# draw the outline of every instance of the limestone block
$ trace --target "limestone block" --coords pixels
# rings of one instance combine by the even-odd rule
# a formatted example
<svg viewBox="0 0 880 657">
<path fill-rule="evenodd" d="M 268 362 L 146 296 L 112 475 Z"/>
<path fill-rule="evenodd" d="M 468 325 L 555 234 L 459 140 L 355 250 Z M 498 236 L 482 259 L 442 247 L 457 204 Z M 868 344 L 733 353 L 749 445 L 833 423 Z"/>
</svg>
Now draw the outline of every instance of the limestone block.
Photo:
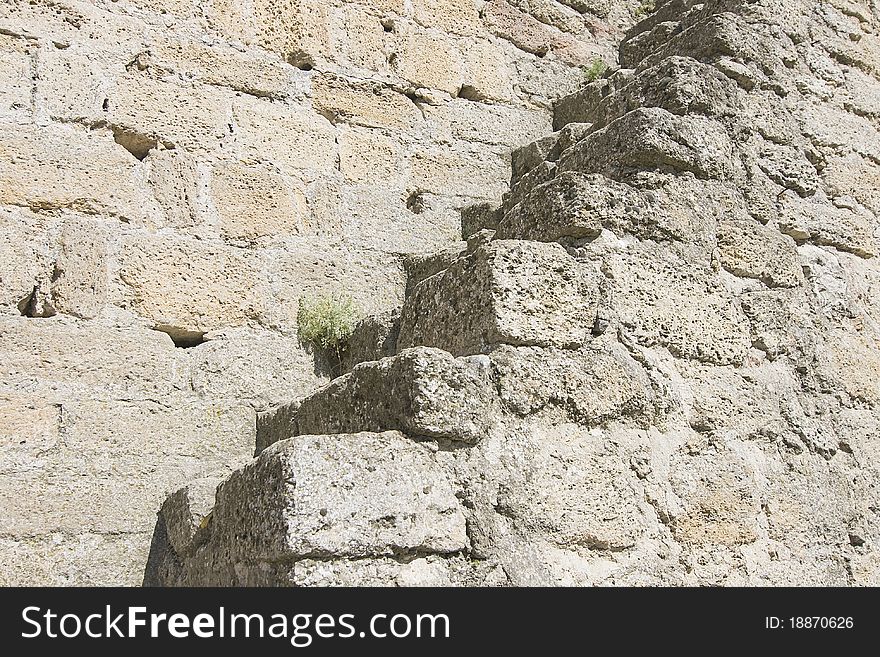
<svg viewBox="0 0 880 657">
<path fill-rule="evenodd" d="M 735 176 L 738 170 L 732 144 L 727 133 L 718 122 L 704 117 L 696 116 L 679 117 L 659 108 L 641 108 L 628 113 L 573 145 L 559 159 L 559 170 L 573 170 L 589 173 L 603 173 L 615 177 L 647 169 L 670 169 L 677 172 L 690 172 L 699 178 L 715 178 L 726 179 Z"/>
<path fill-rule="evenodd" d="M 421 113 L 415 104 L 406 96 L 380 84 L 360 81 L 350 81 L 338 76 L 327 74 L 318 74 L 313 79 L 312 86 L 314 107 L 317 111 L 335 122 L 343 121 L 371 127 L 382 127 L 399 130 L 413 130 L 422 120 Z"/>
<path fill-rule="evenodd" d="M 297 434 L 346 433 L 369 431 L 401 430 L 409 435 L 472 443 L 485 436 L 490 425 L 494 399 L 487 363 L 464 358 L 456 359 L 441 350 L 418 347 L 378 361 L 362 363 L 300 403 L 294 420 Z"/>
<path fill-rule="evenodd" d="M 216 489 L 223 480 L 221 476 L 210 476 L 195 480 L 168 496 L 162 505 L 160 512 L 172 549 L 179 555 L 188 555 L 197 545 L 197 535 L 200 529 L 204 529 L 210 519 L 209 517 L 215 502 Z"/>
<path fill-rule="evenodd" d="M 238 132 L 237 137 L 243 152 L 250 161 L 273 163 L 283 171 L 291 173 L 304 169 L 325 173 L 335 170 L 337 160 L 336 131 L 326 119 L 308 112 L 266 100 L 243 97 L 237 99 L 234 105 L 234 114 Z"/>
<path fill-rule="evenodd" d="M 721 263 L 725 269 L 736 275 L 760 280 L 771 287 L 795 287 L 803 283 L 803 275 L 794 240 L 749 218 L 731 219 L 719 223 L 717 237 Z"/>
<path fill-rule="evenodd" d="M 365 318 L 358 323 L 348 341 L 343 358 L 343 371 L 348 372 L 356 365 L 363 362 L 375 361 L 397 354 L 397 336 L 399 332 L 400 316 L 400 309 L 394 309 L 375 315 L 371 315 Z"/>
<path fill-rule="evenodd" d="M 810 196 L 816 192 L 820 185 L 819 178 L 815 168 L 799 150 L 790 146 L 764 143 L 760 148 L 757 154 L 757 162 L 764 173 L 774 182 L 786 189 L 792 190 L 802 197 Z"/>
<path fill-rule="evenodd" d="M 4 534 L 29 535 L 53 532 L 144 532 L 152 529 L 156 511 L 164 497 L 187 481 L 218 470 L 229 471 L 245 462 L 251 455 L 254 430 L 254 410 L 236 405 L 186 402 L 164 406 L 151 402 L 84 402 L 62 403 L 66 443 L 45 457 L 38 467 L 23 473 L 0 476 L 0 488 L 18 493 L 2 497 L 2 530 Z"/>
<path fill-rule="evenodd" d="M 558 244 L 511 241 L 497 241 L 476 249 L 474 253 L 461 258 L 445 271 L 423 281 L 414 288 L 403 307 L 398 348 L 420 345 L 440 347 L 456 355 L 482 353 L 491 345 L 500 344 L 573 347 L 585 344 L 590 338 L 598 303 L 598 281 L 592 268 L 577 262 Z"/>
<path fill-rule="evenodd" d="M 659 204 L 650 200 L 650 196 L 628 185 L 615 182 L 600 174 L 582 174 L 575 172 L 563 172 L 551 180 L 532 189 L 521 201 L 505 212 L 499 223 L 496 235 L 497 239 L 515 239 L 553 241 L 563 238 L 596 238 L 604 228 L 619 234 L 631 233 L 640 234 L 648 233 L 660 213 Z"/>
<path fill-rule="evenodd" d="M 472 100 L 483 100 L 510 101 L 514 96 L 513 85 L 514 73 L 510 62 L 501 47 L 494 42 L 487 40 L 480 40 L 472 43 L 463 54 L 466 67 L 463 85 L 459 95 Z"/>
<path fill-rule="evenodd" d="M 444 558 L 432 556 L 425 558 L 418 558 L 405 564 L 390 558 L 363 560 L 340 560 L 328 561 L 305 559 L 295 562 L 292 571 L 292 584 L 296 586 L 387 586 L 392 581 L 396 587 L 415 586 L 419 587 L 436 586 L 453 586 L 457 583 Z"/>
<path fill-rule="evenodd" d="M 113 398 L 138 399 L 171 397 L 180 391 L 189 389 L 184 357 L 165 334 L 140 328 L 112 327 L 59 315 L 44 319 L 13 317 L 0 320 L 0 394 L 25 392 L 41 396 L 48 403 L 63 399 L 104 399 Z"/>
<path fill-rule="evenodd" d="M 315 357 L 306 352 L 296 339 L 283 336 L 271 331 L 248 329 L 227 329 L 208 333 L 205 337 L 206 341 L 190 350 L 193 389 L 204 398 L 236 400 L 249 404 L 258 410 L 264 410 L 292 399 L 304 397 L 326 381 L 326 377 L 320 375 Z"/>
<path fill-rule="evenodd" d="M 450 141 L 454 139 L 511 147 L 539 138 L 550 131 L 549 117 L 543 112 L 457 99 L 438 106 L 426 106 L 425 116 L 431 128 L 443 139 Z"/>
<path fill-rule="evenodd" d="M 45 586 L 140 586 L 143 579 L 143 574 L 150 542 L 150 532 L 127 534 L 105 534 L 85 532 L 54 532 L 43 536 L 0 537 L 0 559 L 5 565 L 0 574 L 0 586 L 34 586 L 38 584 Z"/>
<path fill-rule="evenodd" d="M 654 396 L 650 382 L 641 367 L 618 345 L 611 348 L 584 348 L 572 351 L 553 348 L 527 347 L 514 347 L 503 345 L 492 351 L 490 356 L 497 379 L 500 397 L 505 407 L 522 416 L 556 412 L 569 420 L 589 427 L 598 426 L 609 421 L 632 421 L 643 426 L 655 419 Z"/>
<path fill-rule="evenodd" d="M 463 57 L 455 42 L 439 33 L 409 30 L 398 38 L 392 65 L 396 73 L 416 86 L 443 91 L 453 95 L 457 94 L 464 81 L 461 63 Z"/>
<path fill-rule="evenodd" d="M 603 270 L 612 287 L 612 304 L 621 321 L 638 341 L 646 346 L 663 345 L 678 357 L 689 358 L 721 365 L 741 363 L 750 345 L 745 319 L 717 275 L 712 273 L 707 267 L 663 247 L 646 245 L 617 252 L 605 259 Z"/>
<path fill-rule="evenodd" d="M 761 509 L 760 505 L 761 495 L 750 471 L 750 465 L 735 453 L 725 452 L 714 454 L 709 452 L 692 456 L 679 453 L 674 459 L 669 477 L 672 492 L 670 508 L 663 510 L 671 516 L 673 533 L 677 541 L 687 544 L 706 544 L 739 545 L 751 543 L 757 538 L 756 530 Z"/>
<path fill-rule="evenodd" d="M 0 145 L 0 203 L 24 206 L 39 210 L 69 209 L 90 214 L 102 214 L 135 224 L 151 224 L 161 217 L 161 212 L 151 196 L 138 161 L 113 141 L 111 132 L 103 130 L 90 131 L 71 126 L 54 124 L 46 127 L 6 126 L 3 131 L 7 136 Z"/>
<path fill-rule="evenodd" d="M 186 86 L 153 79 L 144 75 L 128 74 L 118 79 L 110 94 L 106 116 L 122 135 L 116 138 L 135 142 L 160 143 L 167 147 L 179 147 L 193 151 L 211 151 L 230 141 L 230 127 L 232 94 L 210 86 Z M 138 145 L 134 147 L 146 151 L 147 147 Z"/>
<path fill-rule="evenodd" d="M 186 341 L 198 337 L 212 329 L 256 323 L 262 316 L 266 299 L 261 268 L 251 253 L 219 244 L 213 244 L 198 240 L 147 234 L 128 236 L 123 242 L 118 258 L 118 269 L 120 302 L 151 322 L 155 328 L 168 333 L 175 339 Z"/>
<path fill-rule="evenodd" d="M 780 230 L 798 241 L 809 241 L 818 245 L 829 245 L 865 258 L 871 258 L 878 254 L 877 244 L 873 232 L 874 220 L 868 213 L 858 208 L 839 208 L 827 203 L 797 198 L 793 195 L 786 195 L 782 200 L 779 222 Z"/>
<path fill-rule="evenodd" d="M 0 471 L 4 474 L 19 474 L 42 466 L 46 456 L 58 447 L 60 439 L 61 409 L 59 405 L 47 404 L 43 401 L 13 394 L 0 398 L 0 453 L 2 460 Z"/>
<path fill-rule="evenodd" d="M 106 119 L 109 101 L 116 79 L 124 74 L 123 62 L 119 55 L 111 51 L 96 51 L 77 45 L 61 49 L 52 46 L 41 49 L 37 62 L 38 78 L 35 84 L 39 103 L 54 120 L 97 122 Z"/>
<path fill-rule="evenodd" d="M 419 189 L 440 195 L 461 196 L 476 198 L 498 198 L 506 189 L 506 182 L 509 172 L 505 159 L 494 153 L 472 147 L 467 148 L 463 147 L 453 148 L 421 148 L 414 153 L 411 160 L 412 174 L 412 184 Z"/>
<path fill-rule="evenodd" d="M 426 27 L 435 28 L 445 32 L 467 36 L 475 36 L 486 32 L 479 13 L 480 3 L 473 0 L 413 0 L 412 6 L 413 18 L 417 23 Z"/>
<path fill-rule="evenodd" d="M 344 294 L 350 296 L 364 316 L 400 306 L 405 285 L 404 274 L 399 259 L 365 249 L 343 247 L 327 239 L 289 242 L 282 251 L 275 253 L 276 265 L 271 277 L 277 306 L 266 313 L 276 325 L 288 329 L 296 325 L 299 299 L 305 296 L 319 296 L 331 294 Z"/>
<path fill-rule="evenodd" d="M 335 57 L 340 56 L 356 67 L 360 67 L 374 71 L 381 71 L 387 67 L 386 34 L 379 17 L 357 4 L 345 4 L 340 12 L 336 13 L 331 23 L 331 42 Z"/>
<path fill-rule="evenodd" d="M 323 239 L 335 241 L 342 240 L 356 250 L 376 250 L 375 260 L 381 260 L 380 252 L 388 255 L 391 260 L 398 260 L 399 254 L 424 253 L 440 247 L 456 237 L 458 231 L 457 200 L 416 191 L 369 184 L 334 183 L 322 187 L 318 201 L 310 203 L 315 214 L 310 231 Z M 350 169 L 356 165 L 350 161 L 346 168 Z M 392 178 L 389 182 L 394 185 L 396 181 Z"/>
<path fill-rule="evenodd" d="M 28 312 L 35 289 L 44 285 L 51 275 L 51 255 L 48 248 L 52 240 L 44 220 L 21 209 L 2 209 L 0 213 L 0 314 L 19 314 Z"/>
<path fill-rule="evenodd" d="M 220 230 L 223 237 L 229 240 L 253 241 L 262 238 L 301 234 L 303 230 L 308 211 L 304 194 L 295 185 L 292 179 L 281 175 L 266 167 L 248 167 L 233 163 L 226 163 L 215 167 L 211 186 L 214 204 L 220 216 Z"/>
<path fill-rule="evenodd" d="M 55 261 L 51 291 L 51 304 L 57 312 L 69 314 L 88 319 L 97 316 L 107 301 L 109 287 L 107 229 L 93 219 L 84 218 L 65 221 L 61 232 L 58 255 Z"/>
<path fill-rule="evenodd" d="M 161 40 L 151 46 L 142 64 L 148 69 L 164 72 L 172 71 L 186 79 L 217 86 L 226 87 L 254 96 L 284 98 L 298 91 L 295 70 L 284 64 L 276 58 L 256 49 L 250 49 L 244 52 L 238 49 L 219 45 L 207 45 L 195 41 L 173 40 Z"/>
<path fill-rule="evenodd" d="M 167 224 L 171 227 L 185 229 L 195 227 L 199 222 L 203 201 L 201 197 L 201 180 L 197 160 L 183 149 L 163 150 L 153 150 L 144 161 L 148 171 L 148 179 L 154 195 L 164 212 Z"/>
<path fill-rule="evenodd" d="M 285 58 L 295 59 L 307 57 L 310 61 L 326 55 L 329 50 L 328 22 L 332 5 L 314 0 L 257 0 L 246 5 L 232 0 L 211 0 L 204 13 L 212 26 L 233 39 L 260 46 Z"/>
<path fill-rule="evenodd" d="M 27 42 L 4 34 L 0 34 L 0 77 L 5 81 L 3 87 L 0 91 L 0 117 L 26 116 L 30 113 L 32 104 L 30 79 L 31 75 L 33 46 L 29 46 Z"/>
<path fill-rule="evenodd" d="M 211 548 L 218 554 L 228 555 L 241 561 L 275 560 L 283 557 L 336 556 L 356 557 L 390 555 L 398 552 L 447 553 L 462 551 L 468 544 L 463 513 L 450 483 L 429 449 L 396 432 L 376 434 L 364 433 L 327 436 L 301 436 L 277 443 L 262 453 L 255 461 L 233 474 L 219 488 L 212 518 Z"/>
<path fill-rule="evenodd" d="M 512 480 L 500 491 L 497 505 L 513 518 L 547 537 L 552 542 L 561 547 L 619 551 L 633 546 L 646 529 L 646 522 L 640 505 L 641 493 L 626 458 L 613 445 L 605 443 L 602 437 L 568 425 L 561 425 L 535 434 L 524 453 L 526 457 L 519 472 L 511 473 Z"/>
<path fill-rule="evenodd" d="M 339 132 L 340 170 L 345 177 L 355 183 L 380 185 L 384 187 L 392 186 L 402 178 L 402 146 L 398 140 L 379 131 L 350 127 Z"/>
</svg>

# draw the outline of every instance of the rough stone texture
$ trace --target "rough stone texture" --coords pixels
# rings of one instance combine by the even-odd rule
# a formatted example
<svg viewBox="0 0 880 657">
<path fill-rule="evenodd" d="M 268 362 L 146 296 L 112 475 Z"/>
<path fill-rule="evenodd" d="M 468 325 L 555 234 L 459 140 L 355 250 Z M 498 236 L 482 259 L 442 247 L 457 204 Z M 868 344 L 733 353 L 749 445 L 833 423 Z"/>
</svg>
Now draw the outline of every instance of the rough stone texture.
<svg viewBox="0 0 880 657">
<path fill-rule="evenodd" d="M 262 447 L 294 435 L 315 433 L 319 429 L 334 433 L 349 433 L 361 431 L 401 430 L 410 435 L 470 443 L 476 442 L 486 434 L 495 396 L 491 388 L 487 360 L 483 357 L 453 359 L 446 351 L 421 347 L 402 351 L 399 355 L 354 366 L 353 370 L 292 407 L 276 409 L 262 421 L 258 431 L 258 444 Z M 375 402 L 377 398 L 385 399 L 380 405 Z"/>
<path fill-rule="evenodd" d="M 0 551 L 4 583 L 223 585 L 877 585 L 880 575 L 878 432 L 880 315 L 877 251 L 880 173 L 879 11 L 869 0 L 659 0 L 651 12 L 636 1 L 473 0 L 229 2 L 10 0 L 0 10 L 0 388 Z M 349 293 L 364 316 L 338 363 L 298 340 L 296 314 L 302 296 Z M 597 80 L 584 73 L 598 58 L 612 66 Z"/>
<path fill-rule="evenodd" d="M 200 564 L 197 571 L 175 571 L 181 564 L 163 563 L 157 572 L 148 574 L 147 583 L 160 585 L 177 581 L 177 577 L 200 585 L 209 581 L 220 585 L 268 583 L 266 577 L 280 577 L 293 585 L 299 561 L 403 556 L 410 553 L 446 555 L 463 552 L 468 546 L 464 513 L 433 451 L 396 432 L 294 437 L 275 444 L 220 485 L 210 517 L 188 538 L 191 491 L 180 491 L 167 501 L 159 520 L 166 527 L 164 539 L 179 559 Z M 242 533 L 242 522 L 249 528 Z"/>
<path fill-rule="evenodd" d="M 592 56 L 615 62 L 614 43 L 632 23 L 630 0 L 601 15 L 589 12 L 546 23 L 541 9 L 494 3 L 510 15 L 501 31 L 478 0 L 257 0 L 253 2 L 154 0 L 8 0 L 0 4 L 0 388 L 3 398 L 2 435 L 20 432 L 27 416 L 51 433 L 53 411 L 83 400 L 119 403 L 93 412 L 123 413 L 124 404 L 156 404 L 181 415 L 179 435 L 142 428 L 124 456 L 102 455 L 102 470 L 75 475 L 89 463 L 59 455 L 51 491 L 42 492 L 40 513 L 22 504 L 2 510 L 9 524 L 0 534 L 5 583 L 137 584 L 159 500 L 171 489 L 220 465 L 207 452 L 177 453 L 190 438 L 225 442 L 224 468 L 253 453 L 254 427 L 218 425 L 216 437 L 197 430 L 207 408 L 271 409 L 307 396 L 341 370 L 395 353 L 396 324 L 365 319 L 340 364 L 298 340 L 296 317 L 301 297 L 343 293 L 351 297 L 363 317 L 398 313 L 407 284 L 406 257 L 427 255 L 459 239 L 461 208 L 497 198 L 508 189 L 510 152 L 551 132 L 553 98 L 575 90 L 582 80 L 580 65 Z M 541 57 L 521 49 L 520 31 L 538 23 L 553 47 Z M 440 581 L 440 564 L 405 569 L 390 560 L 401 582 Z M 113 440 L 109 425 L 95 424 L 96 440 Z M 16 497 L 14 480 L 3 480 L 0 498 Z M 171 440 L 167 456 L 150 450 L 160 440 Z M 27 490 L 51 485 L 34 474 Z M 108 521 L 96 529 L 89 519 L 104 514 Z M 324 578 L 315 570 L 301 581 Z"/>
<path fill-rule="evenodd" d="M 403 307 L 397 347 L 402 348 L 421 344 L 445 349 L 456 355 L 481 353 L 494 344 L 579 346 L 587 340 L 593 326 L 598 300 L 597 277 L 590 268 L 579 264 L 558 245 L 521 241 L 496 241 L 459 259 L 446 270 L 425 279 L 415 287 Z"/>
<path fill-rule="evenodd" d="M 461 212 L 461 242 L 404 260 L 408 281 L 399 320 L 389 313 L 361 323 L 349 371 L 301 402 L 297 397 L 260 417 L 262 455 L 225 482 L 215 508 L 224 523 L 205 529 L 195 549 L 156 544 L 147 577 L 160 584 L 225 583 L 304 585 L 876 585 L 880 571 L 878 436 L 880 393 L 880 274 L 877 269 L 878 81 L 880 16 L 874 3 L 794 0 L 661 0 L 620 42 L 620 67 L 566 96 L 556 106 L 553 135 L 540 135 L 511 154 L 511 186 Z M 402 462 L 410 465 L 413 448 L 430 457 L 411 478 L 444 477 L 455 484 L 450 516 L 465 518 L 466 541 L 455 524 L 433 519 L 436 545 L 403 561 L 386 550 L 403 536 L 396 521 L 365 528 L 385 499 L 378 489 L 358 500 L 332 498 L 333 486 L 318 492 L 333 531 L 351 541 L 344 550 L 297 517 L 282 527 L 275 510 L 255 518 L 229 509 L 312 509 L 284 477 L 283 455 L 299 449 L 304 469 L 317 461 L 311 451 L 334 454 L 320 466 L 330 482 L 355 453 L 338 451 L 356 432 L 391 430 L 394 434 Z M 490 32 L 548 60 L 582 61 L 590 45 L 570 42 L 586 12 L 566 12 L 558 3 L 492 0 L 482 10 Z M 478 132 L 484 159 L 506 140 L 497 124 L 480 126 L 475 112 L 431 104 L 423 108 L 432 121 L 454 116 L 438 133 L 448 140 Z M 410 206 L 424 209 L 443 188 L 432 181 L 441 160 L 454 169 L 454 155 L 425 147 L 418 167 L 427 192 Z M 463 79 L 446 64 L 453 45 L 437 34 L 443 52 L 433 64 L 449 90 Z M 445 26 L 446 16 L 415 2 L 419 22 Z M 469 33 L 477 23 L 465 6 L 448 32 Z M 537 88 L 523 64 L 514 78 L 520 89 Z M 357 468 L 383 461 L 387 451 L 363 453 Z M 426 517 L 420 502 L 409 503 L 416 527 Z M 457 104 L 479 92 L 463 83 Z M 394 64 L 415 78 L 411 60 Z M 242 535 L 247 554 L 228 540 Z M 355 513 L 337 527 L 338 512 Z"/>
</svg>

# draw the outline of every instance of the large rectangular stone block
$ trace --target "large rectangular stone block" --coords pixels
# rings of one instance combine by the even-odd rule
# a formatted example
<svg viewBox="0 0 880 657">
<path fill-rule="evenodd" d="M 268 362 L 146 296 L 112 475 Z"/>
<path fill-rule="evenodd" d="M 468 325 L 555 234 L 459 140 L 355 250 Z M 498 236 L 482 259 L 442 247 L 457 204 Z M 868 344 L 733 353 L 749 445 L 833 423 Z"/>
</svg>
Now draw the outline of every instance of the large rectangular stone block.
<svg viewBox="0 0 880 657">
<path fill-rule="evenodd" d="M 403 307 L 398 348 L 419 345 L 440 347 L 456 355 L 483 353 L 494 344 L 579 346 L 588 342 L 595 321 L 599 295 L 597 275 L 592 268 L 576 261 L 558 244 L 509 240 L 493 242 L 460 259 L 444 271 L 426 279 L 416 286 Z"/>
</svg>

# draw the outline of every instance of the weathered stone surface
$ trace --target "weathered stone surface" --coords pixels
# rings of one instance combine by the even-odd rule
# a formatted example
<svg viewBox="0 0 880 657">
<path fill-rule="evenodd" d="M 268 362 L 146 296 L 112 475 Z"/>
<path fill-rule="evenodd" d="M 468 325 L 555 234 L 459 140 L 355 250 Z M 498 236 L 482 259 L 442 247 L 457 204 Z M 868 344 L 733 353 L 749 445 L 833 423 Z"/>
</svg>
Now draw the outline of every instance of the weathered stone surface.
<svg viewBox="0 0 880 657">
<path fill-rule="evenodd" d="M 174 338 L 191 339 L 213 329 L 238 326 L 257 321 L 266 299 L 260 295 L 259 282 L 264 278 L 252 254 L 218 244 L 206 244 L 200 241 L 169 238 L 161 235 L 145 235 L 128 238 L 120 253 L 118 274 L 122 287 L 121 294 L 126 306 L 152 322 L 154 327 L 166 332 Z"/>
<path fill-rule="evenodd" d="M 215 204 L 219 212 L 221 233 L 226 239 L 251 241 L 303 232 L 307 215 L 306 200 L 303 192 L 293 186 L 289 179 L 263 167 L 244 167 L 237 164 L 228 164 L 215 169 L 212 179 L 212 190 Z"/>
<path fill-rule="evenodd" d="M 65 222 L 62 228 L 59 244 L 59 252 L 54 264 L 54 270 L 52 275 L 51 298 L 52 307 L 55 311 L 87 319 L 97 316 L 108 300 L 109 286 L 107 229 L 98 222 L 88 219 L 74 219 Z"/>
<path fill-rule="evenodd" d="M 29 312 L 35 290 L 41 286 L 45 286 L 50 275 L 51 258 L 50 249 L 50 241 L 45 220 L 22 209 L 0 210 L 0 314 L 20 314 Z"/>
<path fill-rule="evenodd" d="M 190 387 L 185 377 L 184 358 L 165 333 L 138 328 L 107 327 L 62 316 L 36 320 L 22 317 L 11 317 L 0 320 L 0 392 L 33 394 L 47 401 L 59 401 L 65 399 L 104 399 L 116 397 L 127 399 L 166 398 Z"/>
<path fill-rule="evenodd" d="M 326 368 L 320 358 L 303 350 L 297 339 L 280 335 L 275 332 L 263 329 L 236 328 L 211 331 L 204 335 L 204 342 L 189 349 L 192 387 L 194 391 L 204 398 L 238 400 L 262 411 L 291 399 L 305 396 L 326 381 Z"/>
<path fill-rule="evenodd" d="M 420 347 L 403 351 L 395 356 L 356 365 L 352 371 L 296 404 L 295 409 L 278 409 L 260 422 L 258 442 L 264 446 L 283 436 L 370 431 L 400 430 L 411 436 L 436 438 L 473 444 L 486 434 L 493 408 L 494 396 L 487 362 L 479 357 L 457 359 L 438 349 Z"/>
<path fill-rule="evenodd" d="M 573 145 L 559 159 L 560 171 L 574 170 L 590 173 L 605 173 L 613 177 L 625 175 L 649 168 L 691 173 L 700 179 L 729 178 L 736 174 L 737 166 L 729 136 L 719 123 L 708 118 L 697 116 L 680 117 L 659 108 L 641 108 L 628 113 Z"/>
<path fill-rule="evenodd" d="M 589 426 L 599 426 L 606 422 L 631 420 L 644 426 L 656 419 L 654 393 L 647 375 L 619 344 L 609 348 L 590 348 L 571 352 L 555 348 L 501 346 L 490 354 L 501 401 L 517 415 L 530 416 L 545 413 L 550 416 L 557 414 L 570 421 Z"/>
<path fill-rule="evenodd" d="M 459 552 L 468 547 L 464 516 L 450 483 L 437 464 L 432 451 L 395 432 L 375 434 L 365 433 L 324 436 L 302 436 L 279 442 L 262 453 L 256 460 L 224 481 L 218 489 L 215 506 L 196 560 L 203 571 L 190 574 L 224 584 L 240 583 L 267 562 L 294 564 L 302 559 L 340 557 L 378 557 L 410 552 L 443 554 Z M 249 530 L 242 535 L 241 522 L 248 522 Z"/>
<path fill-rule="evenodd" d="M 160 210 L 149 194 L 144 176 L 137 166 L 138 161 L 114 142 L 112 134 L 106 130 L 88 131 L 74 126 L 52 125 L 44 127 L 8 125 L 1 129 L 6 136 L 0 146 L 0 204 L 22 206 L 47 211 L 66 209 L 92 214 L 101 214 L 132 223 L 153 224 L 161 220 Z"/>
<path fill-rule="evenodd" d="M 333 585 L 859 585 L 879 582 L 877 518 L 880 286 L 876 251 L 880 149 L 877 18 L 864 3 L 781 0 L 668 1 L 651 10 L 636 0 L 376 0 L 371 2 L 130 0 L 97 3 L 9 0 L 0 6 L 0 308 L 0 427 L 4 583 L 139 583 L 146 562 L 146 584 Z M 297 309 L 302 296 L 348 293 L 365 316 L 338 367 L 297 340 Z M 254 451 L 254 411 L 268 409 L 259 419 L 258 460 L 227 478 Z M 639 17 L 615 56 L 607 47 Z M 600 59 L 611 67 L 586 87 Z M 304 421 L 320 437 L 295 436 Z"/>
<path fill-rule="evenodd" d="M 604 260 L 603 272 L 608 277 L 612 292 L 612 306 L 635 339 L 646 346 L 662 345 L 678 356 L 724 365 L 742 363 L 750 344 L 743 316 L 719 277 L 704 266 L 690 262 L 684 257 L 664 248 L 640 247 L 618 252 Z"/>
<path fill-rule="evenodd" d="M 19 491 L 16 495 L 4 496 L 1 531 L 4 535 L 23 536 L 54 532 L 135 533 L 151 524 L 158 504 L 172 490 L 184 482 L 217 470 L 228 472 L 250 457 L 254 418 L 252 409 L 221 404 L 177 403 L 169 408 L 150 402 L 83 402 L 61 403 L 60 408 L 64 421 L 64 440 L 29 467 L 1 475 L 0 488 Z"/>
<path fill-rule="evenodd" d="M 581 346 L 588 340 L 595 320 L 598 298 L 596 273 L 572 259 L 559 245 L 510 240 L 493 242 L 458 260 L 446 270 L 426 279 L 416 286 L 403 307 L 398 347 L 403 348 L 420 344 L 437 347 L 458 355 L 482 353 L 494 344 Z"/>
<path fill-rule="evenodd" d="M 725 269 L 736 275 L 760 280 L 771 287 L 797 287 L 803 283 L 803 276 L 793 241 L 751 219 L 730 219 L 719 222 L 717 237 L 721 263 Z"/>
</svg>

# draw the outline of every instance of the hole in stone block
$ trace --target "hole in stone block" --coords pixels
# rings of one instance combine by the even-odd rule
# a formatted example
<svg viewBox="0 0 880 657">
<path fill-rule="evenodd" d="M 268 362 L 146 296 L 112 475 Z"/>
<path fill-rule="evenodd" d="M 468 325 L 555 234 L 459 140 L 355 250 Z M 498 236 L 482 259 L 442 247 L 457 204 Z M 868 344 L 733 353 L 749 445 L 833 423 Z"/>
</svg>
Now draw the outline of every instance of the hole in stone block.
<svg viewBox="0 0 880 657">
<path fill-rule="evenodd" d="M 158 145 L 158 141 L 155 139 L 142 134 L 120 128 L 113 128 L 114 140 L 136 158 L 141 161 L 146 158 L 150 151 Z"/>
<path fill-rule="evenodd" d="M 303 71 L 309 71 L 313 70 L 315 64 L 313 58 L 306 52 L 297 50 L 289 54 L 287 58 L 288 63 Z"/>
<path fill-rule="evenodd" d="M 186 349 L 195 347 L 205 342 L 205 332 L 193 331 L 184 328 L 166 325 L 159 325 L 154 327 L 154 330 L 166 333 L 172 340 L 176 347 Z"/>
<path fill-rule="evenodd" d="M 408 197 L 406 201 L 406 206 L 409 211 L 415 214 L 421 214 L 425 208 L 424 198 L 421 192 L 413 192 Z"/>
</svg>

